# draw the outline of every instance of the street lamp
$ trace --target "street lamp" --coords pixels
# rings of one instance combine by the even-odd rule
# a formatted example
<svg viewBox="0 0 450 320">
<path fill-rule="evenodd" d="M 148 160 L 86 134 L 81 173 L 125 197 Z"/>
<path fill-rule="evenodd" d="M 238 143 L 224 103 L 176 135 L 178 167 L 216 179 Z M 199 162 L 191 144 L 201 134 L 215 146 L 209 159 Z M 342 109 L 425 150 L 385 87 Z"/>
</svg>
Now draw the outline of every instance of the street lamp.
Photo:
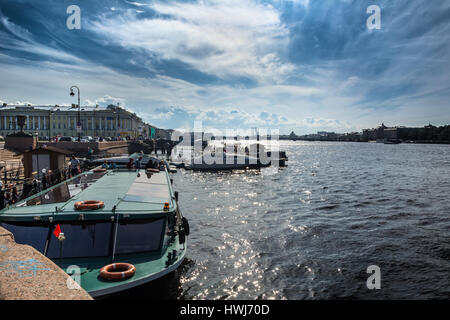
<svg viewBox="0 0 450 320">
<path fill-rule="evenodd" d="M 81 127 L 80 110 L 80 89 L 76 86 L 72 86 L 70 89 L 70 96 L 74 96 L 73 88 L 76 88 L 78 93 L 78 107 L 77 124 L 78 138 L 78 142 L 82 141 L 81 140 Z"/>
</svg>

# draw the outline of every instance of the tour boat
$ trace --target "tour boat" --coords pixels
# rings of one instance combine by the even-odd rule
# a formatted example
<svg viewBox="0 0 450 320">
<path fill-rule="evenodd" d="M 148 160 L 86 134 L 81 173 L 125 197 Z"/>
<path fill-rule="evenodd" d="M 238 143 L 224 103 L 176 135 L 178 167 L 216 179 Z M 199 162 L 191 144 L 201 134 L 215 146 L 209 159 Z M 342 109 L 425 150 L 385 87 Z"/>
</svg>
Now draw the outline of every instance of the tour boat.
<svg viewBox="0 0 450 320">
<path fill-rule="evenodd" d="M 213 150 L 206 150 L 207 152 L 199 156 L 193 157 L 190 162 L 184 166 L 187 170 L 210 171 L 234 170 L 257 169 L 277 164 L 281 167 L 285 167 L 288 160 L 285 151 L 267 151 L 263 145 L 258 143 L 250 144 L 246 149 L 238 144 L 235 143 L 234 152 L 223 151 L 221 156 Z"/>
<path fill-rule="evenodd" d="M 201 171 L 213 171 L 232 170 L 236 170 L 255 169 L 270 166 L 270 161 L 266 164 L 262 163 L 258 158 L 245 155 L 237 154 L 231 154 L 223 153 L 222 158 L 209 157 L 201 156 L 193 158 L 189 164 L 185 164 L 184 168 L 188 170 Z"/>
<path fill-rule="evenodd" d="M 17 243 L 30 245 L 57 264 L 76 280 L 78 275 L 80 281 L 79 285 L 93 297 L 100 297 L 116 293 L 139 286 L 161 277 L 175 270 L 179 267 L 186 255 L 186 237 L 189 233 L 189 225 L 187 219 L 182 217 L 177 201 L 178 195 L 173 189 L 166 167 L 160 169 L 139 169 L 129 170 L 119 169 L 107 170 L 98 168 L 88 171 L 54 186 L 0 211 L 0 226 L 12 232 Z"/>
</svg>

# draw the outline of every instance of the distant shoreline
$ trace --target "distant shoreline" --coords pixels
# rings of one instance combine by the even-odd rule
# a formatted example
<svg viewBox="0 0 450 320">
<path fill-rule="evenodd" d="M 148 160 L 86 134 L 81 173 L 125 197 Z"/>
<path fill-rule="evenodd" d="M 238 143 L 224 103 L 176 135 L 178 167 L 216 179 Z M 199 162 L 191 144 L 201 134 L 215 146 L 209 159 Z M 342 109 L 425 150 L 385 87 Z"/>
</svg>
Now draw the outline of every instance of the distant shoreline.
<svg viewBox="0 0 450 320">
<path fill-rule="evenodd" d="M 340 140 L 331 140 L 311 139 L 290 139 L 281 138 L 278 140 L 283 141 L 296 141 L 317 142 L 347 142 L 368 143 L 377 143 L 376 141 L 360 141 Z M 397 144 L 440 144 L 445 145 L 450 144 L 450 141 L 433 141 L 422 140 L 418 141 L 402 141 Z M 382 142 L 378 143 L 380 144 L 385 144 Z"/>
</svg>

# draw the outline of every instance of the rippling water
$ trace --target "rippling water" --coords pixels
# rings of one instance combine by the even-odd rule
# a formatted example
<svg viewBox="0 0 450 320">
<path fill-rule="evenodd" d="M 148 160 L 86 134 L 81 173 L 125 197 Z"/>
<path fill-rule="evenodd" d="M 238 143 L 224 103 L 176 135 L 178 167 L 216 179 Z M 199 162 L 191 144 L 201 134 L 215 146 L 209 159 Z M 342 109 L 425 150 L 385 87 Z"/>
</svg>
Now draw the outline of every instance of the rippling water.
<svg viewBox="0 0 450 320">
<path fill-rule="evenodd" d="M 173 175 L 175 188 L 180 194 L 180 205 L 191 226 L 186 263 L 175 276 L 167 291 L 176 298 L 187 299 L 330 299 L 345 298 L 368 299 L 413 299 L 450 298 L 450 145 L 390 145 L 365 143 L 284 142 L 281 147 L 289 156 L 288 168 L 232 173 L 200 173 L 181 170 Z M 381 269 L 381 290 L 368 290 L 366 286 L 367 275 L 366 270 L 369 265 L 378 265 Z"/>
</svg>

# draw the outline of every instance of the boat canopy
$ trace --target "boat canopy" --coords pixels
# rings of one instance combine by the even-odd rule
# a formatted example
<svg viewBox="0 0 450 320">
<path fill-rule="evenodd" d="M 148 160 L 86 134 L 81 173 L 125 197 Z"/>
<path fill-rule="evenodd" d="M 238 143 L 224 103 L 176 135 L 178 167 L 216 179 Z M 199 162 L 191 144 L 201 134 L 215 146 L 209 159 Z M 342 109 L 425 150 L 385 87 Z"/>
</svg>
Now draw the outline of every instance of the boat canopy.
<svg viewBox="0 0 450 320">
<path fill-rule="evenodd" d="M 139 159 L 139 157 L 143 157 L 143 163 L 147 163 L 147 161 L 151 160 L 157 163 L 159 163 L 160 160 L 157 158 L 146 154 L 140 153 L 132 153 L 134 154 L 113 157 L 107 158 L 101 158 L 93 160 L 94 163 L 103 163 L 104 161 L 108 161 L 116 163 L 126 163 L 130 160 L 128 159 L 132 159 L 135 161 Z"/>
<path fill-rule="evenodd" d="M 151 218 L 162 217 L 176 211 L 176 203 L 173 190 L 166 171 L 150 174 L 143 170 L 126 170 L 116 169 L 98 173 L 90 171 L 66 181 L 0 211 L 0 221 L 25 221 L 29 220 L 40 221 L 99 220 L 109 220 L 117 218 Z M 104 207 L 91 211 L 81 211 L 74 208 L 76 201 L 100 200 L 104 202 Z M 164 210 L 165 202 L 169 203 L 169 210 Z"/>
</svg>

